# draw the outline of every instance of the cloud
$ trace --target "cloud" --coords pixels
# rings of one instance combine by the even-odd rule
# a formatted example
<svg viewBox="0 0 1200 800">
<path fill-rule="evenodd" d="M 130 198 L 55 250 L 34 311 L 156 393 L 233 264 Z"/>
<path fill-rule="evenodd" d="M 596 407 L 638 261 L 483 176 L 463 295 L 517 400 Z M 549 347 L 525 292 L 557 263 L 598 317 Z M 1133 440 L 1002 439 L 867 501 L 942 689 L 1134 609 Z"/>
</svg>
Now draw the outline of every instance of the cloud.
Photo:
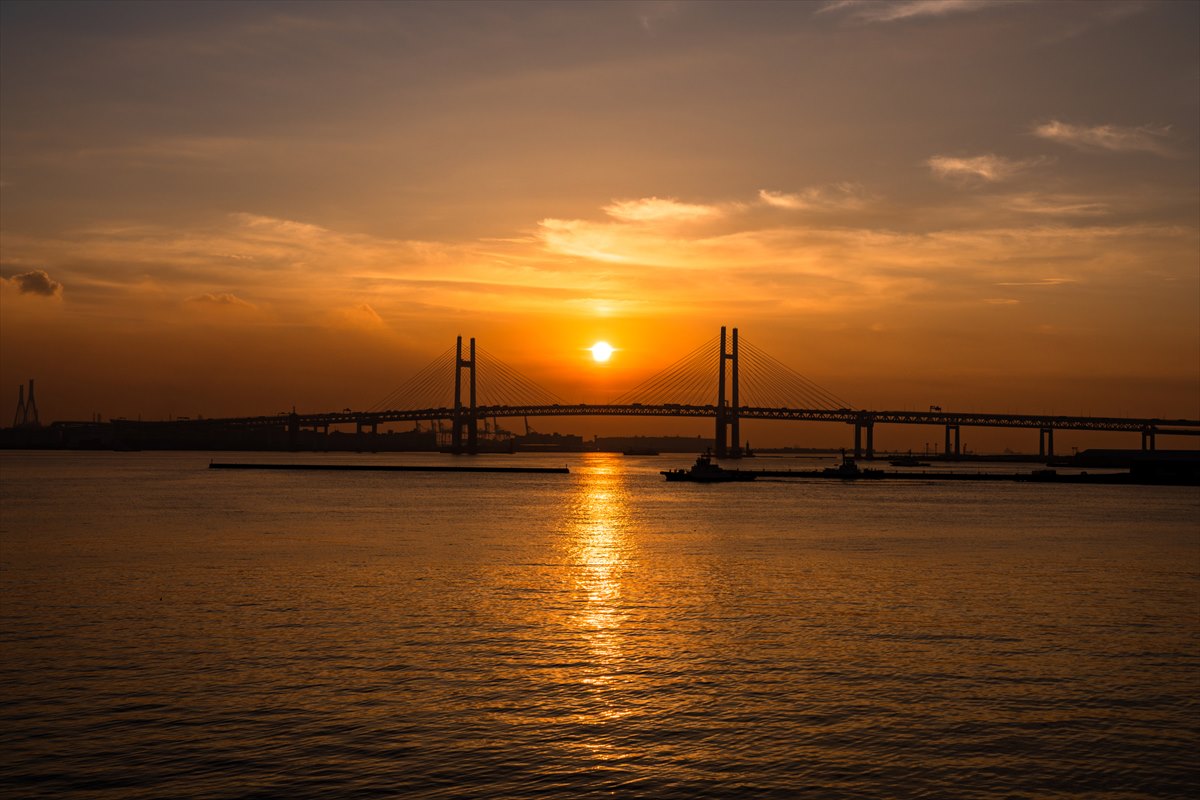
<svg viewBox="0 0 1200 800">
<path fill-rule="evenodd" d="M 211 321 L 273 325 L 319 324 L 363 330 L 404 331 L 406 322 L 421 315 L 456 315 L 469 308 L 502 315 L 559 312 L 577 297 L 608 296 L 611 289 L 603 270 L 579 271 L 577 263 L 542 248 L 540 239 L 528 235 L 502 240 L 451 242 L 394 239 L 344 231 L 303 221 L 238 212 L 189 229 L 123 221 L 96 223 L 50 238 L 14 234 L 5 236 L 4 295 L 18 296 L 17 285 L 7 278 L 36 264 L 68 272 L 73 309 L 82 313 L 106 312 L 117 305 L 145 320 L 164 318 L 178 323 L 180 304 L 198 314 L 207 309 Z M 610 218 L 609 224 L 623 228 L 653 230 L 657 236 L 674 223 L 619 222 Z"/>
<path fill-rule="evenodd" d="M 635 10 L 642 28 L 649 33 L 657 30 L 661 23 L 676 17 L 685 10 L 684 4 L 679 0 L 649 0 L 636 5 Z"/>
<path fill-rule="evenodd" d="M 72 311 L 82 314 L 108 313 L 119 306 L 126 317 L 179 323 L 180 300 L 211 324 L 277 328 L 313 325 L 383 336 L 409 337 L 413 320 L 459 320 L 464 314 L 504 320 L 566 314 L 681 315 L 733 307 L 764 316 L 893 308 L 907 301 L 975 305 L 1010 293 L 997 284 L 1036 284 L 1027 292 L 1052 293 L 1045 276 L 1096 284 L 1129 280 L 1155 262 L 1166 275 L 1188 275 L 1194 264 L 1194 228 L 1139 225 L 1095 226 L 1068 215 L 1034 216 L 997 213 L 1010 195 L 989 195 L 978 203 L 956 203 L 959 212 L 949 223 L 934 209 L 872 204 L 868 210 L 809 214 L 808 206 L 860 202 L 862 193 L 837 183 L 831 188 L 790 192 L 766 190 L 746 198 L 719 198 L 693 203 L 655 197 L 598 204 L 593 218 L 544 218 L 528 236 L 453 243 L 389 239 L 291 220 L 240 213 L 190 229 L 115 222 L 51 239 L 7 236 L 5 276 L 41 265 L 69 280 Z M 16 281 L 5 280 L 5 302 L 19 299 Z M 36 313 L 48 303 L 23 303 L 22 312 Z M 911 224 L 914 218 L 936 220 L 937 229 Z"/>
<path fill-rule="evenodd" d="M 842 13 L 851 20 L 866 23 L 891 22 L 922 17 L 938 17 L 958 13 L 968 13 L 978 11 L 995 4 L 994 0 L 899 0 L 895 2 L 881 2 L 877 0 L 835 0 L 826 4 L 815 13 Z"/>
<path fill-rule="evenodd" d="M 356 329 L 375 330 L 386 329 L 387 325 L 381 315 L 369 303 L 361 303 L 356 305 L 332 309 L 326 317 L 326 324 L 332 327 Z"/>
<path fill-rule="evenodd" d="M 929 158 L 926 163 L 937 177 L 944 179 L 992 182 L 1004 181 L 1027 169 L 1045 162 L 1042 158 L 1014 160 L 991 154 L 969 157 L 959 157 L 939 155 Z"/>
<path fill-rule="evenodd" d="M 661 222 L 665 221 L 686 222 L 713 219 L 722 215 L 721 209 L 716 206 L 684 203 L 671 198 L 650 197 L 640 199 L 615 201 L 604 208 L 605 213 L 613 218 L 628 222 Z"/>
<path fill-rule="evenodd" d="M 63 290 L 63 285 L 50 277 L 46 271 L 39 269 L 15 275 L 10 280 L 20 293 L 38 295 L 50 297 L 61 297 Z"/>
<path fill-rule="evenodd" d="M 619 230 L 608 224 L 591 223 L 584 220 L 565 220 L 549 218 L 538 222 L 538 237 L 549 251 L 563 255 L 583 257 L 601 261 L 619 262 L 630 260 L 629 237 L 627 232 Z"/>
<path fill-rule="evenodd" d="M 1046 40 L 1046 44 L 1057 44 L 1063 41 L 1084 35 L 1097 28 L 1120 24 L 1131 17 L 1146 12 L 1150 7 L 1150 2 L 1137 2 L 1126 0 L 1125 2 L 1109 3 L 1086 3 L 1075 7 L 1066 27 L 1056 32 L 1052 31 Z"/>
<path fill-rule="evenodd" d="M 816 187 L 805 189 L 796 193 L 790 193 L 764 189 L 759 190 L 758 195 L 760 202 L 770 207 L 791 210 L 851 210 L 861 208 L 867 204 L 868 197 L 860 185 L 852 183 L 840 183 L 829 187 Z"/>
<path fill-rule="evenodd" d="M 576 270 L 603 282 L 608 296 L 618 300 L 629 296 L 666 297 L 696 307 L 718 299 L 736 297 L 741 304 L 761 303 L 762 314 L 769 308 L 794 310 L 806 303 L 813 310 L 900 303 L 912 298 L 978 302 L 995 297 L 997 285 L 1047 287 L 1109 275 L 1116 280 L 1141 258 L 1169 253 L 1173 265 L 1195 237 L 1187 229 L 1167 226 L 1071 224 L 1067 213 L 1023 223 L 1003 224 L 990 203 L 956 219 L 955 224 L 943 230 L 906 231 L 880 227 L 880 222 L 896 220 L 885 208 L 880 221 L 858 216 L 821 226 L 754 212 L 755 206 L 744 205 L 745 212 L 684 229 L 614 220 L 545 219 L 537 233 L 547 257 L 566 256 L 594 261 L 597 268 Z M 760 208 L 802 208 L 801 197 L 763 190 Z"/>
<path fill-rule="evenodd" d="M 1155 126 L 1125 127 L 1109 124 L 1093 126 L 1075 125 L 1055 120 L 1034 126 L 1032 133 L 1036 136 L 1090 152 L 1146 152 L 1166 157 L 1174 156 L 1175 152 L 1168 142 L 1170 134 L 1170 126 Z"/>
<path fill-rule="evenodd" d="M 1099 201 L 1091 197 L 1061 194 L 1042 195 L 1034 193 L 1011 195 L 1003 198 L 1002 203 L 1003 207 L 1016 212 L 1050 216 L 1102 216 L 1111 213 L 1111 207 L 1109 203 Z"/>
<path fill-rule="evenodd" d="M 257 307 L 231 293 L 226 292 L 224 293 L 206 293 L 188 298 L 187 302 L 205 305 L 225 306 L 229 306 L 253 309 Z"/>
<path fill-rule="evenodd" d="M 999 282 L 994 285 L 1000 286 L 1055 286 L 1077 282 L 1077 280 L 1072 278 L 1043 278 L 1043 279 L 1032 281 L 1015 281 Z"/>
</svg>

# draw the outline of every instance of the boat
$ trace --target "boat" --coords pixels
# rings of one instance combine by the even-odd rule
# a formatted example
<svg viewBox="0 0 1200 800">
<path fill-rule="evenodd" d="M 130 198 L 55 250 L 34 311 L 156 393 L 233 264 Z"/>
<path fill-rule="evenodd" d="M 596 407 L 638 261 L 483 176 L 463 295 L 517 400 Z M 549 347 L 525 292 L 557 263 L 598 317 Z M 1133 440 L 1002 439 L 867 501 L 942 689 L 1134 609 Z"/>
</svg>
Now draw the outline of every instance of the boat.
<svg viewBox="0 0 1200 800">
<path fill-rule="evenodd" d="M 860 468 L 853 458 L 844 458 L 841 464 L 836 467 L 825 468 L 822 472 L 822 476 L 846 479 L 881 478 L 886 477 L 883 470 Z"/>
<path fill-rule="evenodd" d="M 930 467 L 929 463 L 920 461 L 917 457 L 910 455 L 905 456 L 899 456 L 888 461 L 891 466 L 902 467 Z"/>
<path fill-rule="evenodd" d="M 725 469 L 713 463 L 710 454 L 701 454 L 689 469 L 680 468 L 660 471 L 668 482 L 697 482 L 704 483 L 753 481 L 756 477 L 756 473 L 732 469 Z"/>
</svg>

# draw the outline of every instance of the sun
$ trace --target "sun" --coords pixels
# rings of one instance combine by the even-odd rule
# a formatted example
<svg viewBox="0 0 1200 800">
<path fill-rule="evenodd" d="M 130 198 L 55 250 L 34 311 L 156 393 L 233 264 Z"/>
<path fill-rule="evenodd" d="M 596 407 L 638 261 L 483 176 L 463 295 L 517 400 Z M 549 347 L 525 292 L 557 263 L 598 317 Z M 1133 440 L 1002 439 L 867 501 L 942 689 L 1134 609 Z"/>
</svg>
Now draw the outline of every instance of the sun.
<svg viewBox="0 0 1200 800">
<path fill-rule="evenodd" d="M 590 348 L 594 361 L 601 363 L 607 362 L 615 351 L 613 347 L 606 342 L 602 341 L 596 343 Z"/>
</svg>

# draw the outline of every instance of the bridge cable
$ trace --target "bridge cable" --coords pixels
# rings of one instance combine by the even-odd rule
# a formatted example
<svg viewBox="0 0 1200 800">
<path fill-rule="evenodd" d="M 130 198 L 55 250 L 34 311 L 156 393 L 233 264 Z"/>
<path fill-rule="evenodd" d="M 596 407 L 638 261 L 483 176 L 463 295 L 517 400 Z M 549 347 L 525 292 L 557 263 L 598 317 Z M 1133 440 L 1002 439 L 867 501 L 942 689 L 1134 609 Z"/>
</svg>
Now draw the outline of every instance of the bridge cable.
<svg viewBox="0 0 1200 800">
<path fill-rule="evenodd" d="M 439 355 L 398 387 L 368 409 L 369 413 L 387 410 L 403 410 L 439 407 L 446 405 L 446 399 L 451 390 L 445 385 L 446 377 L 453 374 L 455 355 L 453 346 Z"/>
</svg>

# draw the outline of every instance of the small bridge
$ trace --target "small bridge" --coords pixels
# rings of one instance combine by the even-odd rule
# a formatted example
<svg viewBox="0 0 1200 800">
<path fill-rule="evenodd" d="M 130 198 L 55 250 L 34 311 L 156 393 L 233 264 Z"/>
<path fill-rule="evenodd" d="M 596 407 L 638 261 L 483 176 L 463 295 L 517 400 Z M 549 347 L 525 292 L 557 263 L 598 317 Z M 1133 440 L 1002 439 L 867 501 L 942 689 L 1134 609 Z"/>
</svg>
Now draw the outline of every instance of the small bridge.
<svg viewBox="0 0 1200 800">
<path fill-rule="evenodd" d="M 740 420 L 756 419 L 843 423 L 854 427 L 854 456 L 873 458 L 875 425 L 934 425 L 944 429 L 946 456 L 961 455 L 960 432 L 962 427 L 1021 428 L 1039 431 L 1039 455 L 1053 456 L 1055 430 L 1076 430 L 1140 434 L 1142 450 L 1155 450 L 1158 435 L 1200 436 L 1200 420 L 963 412 L 953 412 L 934 407 L 927 411 L 877 411 L 857 408 L 738 336 L 738 329 L 721 327 L 720 334 L 607 404 L 569 404 L 468 340 L 466 347 L 462 338 L 369 410 L 203 420 L 202 425 L 286 427 L 293 441 L 304 428 L 327 432 L 331 426 L 353 424 L 358 435 L 377 435 L 379 424 L 404 421 L 448 424 L 451 450 L 461 453 L 477 452 L 481 420 L 507 418 L 591 416 L 711 418 L 714 422 L 714 450 L 718 457 L 741 456 Z"/>
</svg>

